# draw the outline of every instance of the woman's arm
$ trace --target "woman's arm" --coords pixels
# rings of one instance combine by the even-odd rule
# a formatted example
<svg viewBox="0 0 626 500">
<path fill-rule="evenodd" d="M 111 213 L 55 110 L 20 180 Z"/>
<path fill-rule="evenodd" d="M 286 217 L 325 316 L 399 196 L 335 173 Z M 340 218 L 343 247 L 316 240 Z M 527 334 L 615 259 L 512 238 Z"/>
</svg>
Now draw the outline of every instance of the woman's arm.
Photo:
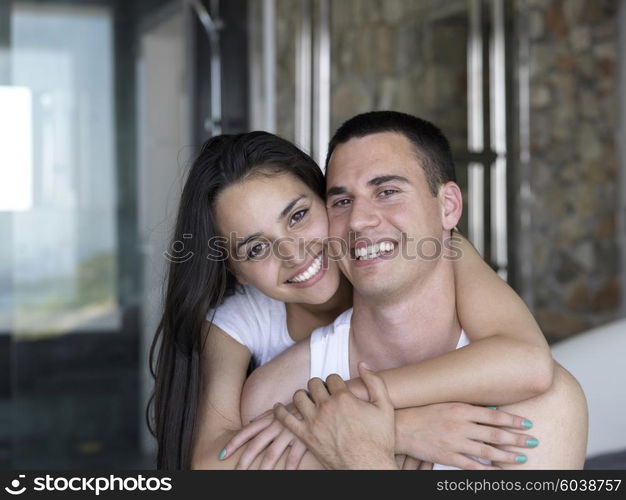
<svg viewBox="0 0 626 500">
<path fill-rule="evenodd" d="M 452 401 L 489 405 L 500 405 L 521 401 L 544 393 L 551 386 L 553 378 L 553 363 L 547 342 L 533 317 L 519 296 L 485 263 L 472 246 L 465 238 L 459 238 L 454 245 L 463 252 L 462 257 L 454 262 L 457 313 L 461 325 L 471 341 L 470 345 L 418 363 L 378 373 L 386 383 L 395 408 L 403 408 Z M 366 398 L 367 393 L 361 379 L 352 379 L 348 383 L 351 390 L 362 399 Z"/>
<path fill-rule="evenodd" d="M 523 448 L 537 446 L 533 436 L 512 431 L 512 429 L 527 430 L 523 424 L 524 418 L 497 410 L 457 402 L 423 406 L 396 410 L 396 453 L 446 465 L 472 469 L 492 468 L 466 457 L 467 454 L 504 464 L 517 464 L 518 452 L 499 450 L 498 445 L 517 446 Z M 214 467 L 232 468 L 236 462 L 237 469 L 258 468 L 286 468 L 291 469 L 312 467 L 304 443 L 299 440 L 274 417 L 274 412 L 270 410 L 248 424 L 225 445 L 227 460 L 218 464 L 216 459 Z M 244 387 L 242 398 L 242 414 L 258 414 L 268 406 L 265 397 L 259 398 L 260 393 L 269 394 L 272 401 L 286 400 L 281 385 L 285 378 L 290 380 L 301 378 L 300 365 L 285 363 L 285 355 L 276 357 L 277 363 L 268 363 L 267 369 L 254 372 L 259 375 L 252 390 L 250 377 Z M 322 381 L 314 378 L 300 386 L 307 385 L 309 394 L 314 396 Z M 293 398 L 295 404 L 297 395 L 301 400 L 304 393 L 299 390 Z M 341 426 L 337 415 L 332 415 L 335 422 Z M 296 411 L 296 407 L 289 404 L 290 411 Z M 327 380 L 331 379 L 337 375 L 331 375 Z"/>
<path fill-rule="evenodd" d="M 221 452 L 242 427 L 242 422 L 246 423 L 266 410 L 271 409 L 276 401 L 289 402 L 294 391 L 305 385 L 308 379 L 309 354 L 308 340 L 297 343 L 269 362 L 258 368 L 245 380 L 245 375 L 249 357 L 237 360 L 238 346 L 248 351 L 218 328 L 214 327 L 216 333 L 208 343 L 203 361 L 203 372 L 205 384 L 201 397 L 201 411 L 203 415 L 198 417 L 198 432 L 193 452 L 197 452 L 198 460 L 193 464 L 196 469 L 235 469 L 238 465 L 239 456 L 244 450 L 234 454 L 231 449 L 225 458 Z M 280 436 L 283 430 L 281 423 L 277 425 L 262 427 L 269 438 L 263 440 L 262 449 L 273 442 L 283 441 L 287 434 Z M 290 457 L 290 452 L 283 454 L 281 449 L 279 455 L 283 455 L 279 462 L 281 468 L 289 466 L 289 459 L 295 459 L 295 454 Z M 315 468 L 317 462 L 309 456 L 303 459 L 309 468 Z M 262 457 L 253 464 L 254 457 L 247 466 L 260 467 Z"/>
<path fill-rule="evenodd" d="M 378 373 L 386 383 L 395 409 L 454 401 L 488 405 L 500 405 L 524 400 L 545 392 L 552 383 L 553 364 L 546 341 L 531 314 L 514 291 L 488 267 L 464 238 L 459 243 L 464 256 L 455 263 L 457 310 L 461 324 L 472 343 L 468 346 L 422 362 Z M 367 400 L 367 391 L 359 378 L 348 382 L 351 390 L 362 399 Z M 265 386 L 270 394 L 285 380 L 283 370 L 277 370 L 273 381 Z M 516 417 L 509 427 L 525 428 L 522 417 Z M 256 433 L 252 431 L 236 438 L 237 444 L 250 438 Z M 264 404 L 254 409 L 258 412 L 269 407 L 266 393 Z M 255 387 L 254 394 L 261 387 Z"/>
<path fill-rule="evenodd" d="M 462 252 L 462 257 L 453 261 L 454 267 L 457 314 L 462 327 L 472 341 L 476 341 L 497 335 L 538 347 L 545 354 L 549 355 L 549 346 L 538 324 L 522 300 L 514 290 L 491 269 L 468 240 L 460 235 L 455 234 L 455 244 Z"/>
<path fill-rule="evenodd" d="M 213 449 L 213 468 L 296 468 L 302 457 L 301 468 L 311 468 L 310 455 L 304 455 L 305 449 L 301 441 L 294 442 L 295 436 L 276 420 L 271 409 L 275 402 L 289 403 L 295 390 L 307 387 L 310 393 L 314 384 L 320 384 L 320 379 L 312 379 L 307 383 L 310 360 L 309 340 L 300 342 L 255 371 L 246 381 L 242 394 L 242 419 L 246 426 L 231 439 L 222 441 L 227 452 L 225 461 L 219 462 L 216 457 L 221 447 Z M 479 463 L 467 459 L 462 453 L 470 453 L 485 459 L 498 460 L 503 463 L 516 463 L 516 454 L 512 452 L 503 452 L 492 446 L 506 444 L 526 447 L 531 436 L 514 433 L 510 429 L 524 429 L 522 417 L 460 403 L 450 403 L 446 405 L 425 406 L 396 411 L 396 432 L 400 453 L 449 465 L 455 465 L 467 468 L 486 468 Z M 491 445 L 480 445 L 472 439 L 479 439 Z M 258 418 L 248 423 L 253 416 Z"/>
<path fill-rule="evenodd" d="M 225 442 L 241 428 L 240 399 L 251 354 L 248 349 L 234 340 L 226 333 L 216 326 L 206 322 L 206 328 L 209 328 L 204 348 L 201 355 L 201 387 L 192 455 L 192 469 L 212 468 L 214 459 Z"/>
</svg>

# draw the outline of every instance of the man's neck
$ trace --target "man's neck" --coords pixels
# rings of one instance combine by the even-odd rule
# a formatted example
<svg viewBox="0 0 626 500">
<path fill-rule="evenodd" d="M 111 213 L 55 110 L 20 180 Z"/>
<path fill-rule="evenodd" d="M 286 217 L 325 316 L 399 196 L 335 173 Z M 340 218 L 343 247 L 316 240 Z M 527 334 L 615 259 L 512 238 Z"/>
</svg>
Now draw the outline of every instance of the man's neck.
<svg viewBox="0 0 626 500">
<path fill-rule="evenodd" d="M 430 274 L 407 290 L 401 291 L 401 297 L 392 300 L 363 296 L 354 291 L 354 308 L 351 323 L 350 348 L 350 369 L 354 375 L 358 361 L 365 360 L 374 370 L 387 369 L 437 356 L 454 349 L 458 342 L 460 334 L 460 325 L 456 314 L 454 277 L 452 263 L 444 259 Z"/>
</svg>

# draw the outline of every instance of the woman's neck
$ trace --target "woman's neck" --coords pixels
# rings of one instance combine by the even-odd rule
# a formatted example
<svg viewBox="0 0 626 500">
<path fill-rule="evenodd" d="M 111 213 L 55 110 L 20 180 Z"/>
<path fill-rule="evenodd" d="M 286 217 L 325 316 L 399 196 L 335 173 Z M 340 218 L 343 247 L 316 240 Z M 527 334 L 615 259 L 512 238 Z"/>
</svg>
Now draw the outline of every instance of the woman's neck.
<svg viewBox="0 0 626 500">
<path fill-rule="evenodd" d="M 315 329 L 333 322 L 339 315 L 352 306 L 352 287 L 348 280 L 341 274 L 339 287 L 335 293 L 327 302 L 320 304 L 286 303 L 287 320 L 287 324 L 290 337 L 296 342 L 308 337 Z"/>
</svg>

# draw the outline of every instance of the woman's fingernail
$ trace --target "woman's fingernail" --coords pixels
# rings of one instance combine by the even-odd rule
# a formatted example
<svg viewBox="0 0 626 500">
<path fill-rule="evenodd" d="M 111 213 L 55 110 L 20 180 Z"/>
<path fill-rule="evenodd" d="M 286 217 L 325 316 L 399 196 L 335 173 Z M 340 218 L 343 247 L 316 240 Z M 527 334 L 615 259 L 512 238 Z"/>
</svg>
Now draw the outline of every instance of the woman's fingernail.
<svg viewBox="0 0 626 500">
<path fill-rule="evenodd" d="M 495 406 L 485 406 L 485 408 L 495 410 L 498 408 Z"/>
<path fill-rule="evenodd" d="M 521 464 L 523 464 L 527 462 L 527 457 L 524 455 L 517 455 L 516 460 L 515 458 L 516 463 Z"/>
<path fill-rule="evenodd" d="M 522 426 L 528 429 L 532 428 L 533 427 L 533 423 L 529 420 L 525 419 L 522 422 Z"/>
<path fill-rule="evenodd" d="M 527 439 L 526 443 L 528 447 L 536 447 L 540 444 L 539 443 L 538 439 L 534 438 L 530 438 L 528 439 Z"/>
<path fill-rule="evenodd" d="M 223 460 L 226 456 L 227 450 L 224 448 L 219 452 L 218 457 L 219 460 Z"/>
</svg>

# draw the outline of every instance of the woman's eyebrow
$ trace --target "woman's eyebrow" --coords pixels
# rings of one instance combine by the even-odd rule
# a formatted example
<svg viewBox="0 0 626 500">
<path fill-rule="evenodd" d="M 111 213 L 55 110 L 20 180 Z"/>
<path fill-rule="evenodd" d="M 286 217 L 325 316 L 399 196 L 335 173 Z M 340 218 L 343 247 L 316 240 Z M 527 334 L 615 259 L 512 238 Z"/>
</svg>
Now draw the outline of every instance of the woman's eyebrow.
<svg viewBox="0 0 626 500">
<path fill-rule="evenodd" d="M 296 204 L 297 202 L 306 196 L 305 194 L 301 194 L 286 205 L 286 206 L 281 213 L 277 219 L 277 222 L 280 222 L 280 220 L 287 216 L 287 215 Z"/>
<path fill-rule="evenodd" d="M 249 242 L 262 236 L 262 233 L 258 232 L 253 234 L 252 234 L 243 239 L 241 242 L 237 243 L 236 247 L 237 253 L 240 249 L 240 248 Z"/>
</svg>

